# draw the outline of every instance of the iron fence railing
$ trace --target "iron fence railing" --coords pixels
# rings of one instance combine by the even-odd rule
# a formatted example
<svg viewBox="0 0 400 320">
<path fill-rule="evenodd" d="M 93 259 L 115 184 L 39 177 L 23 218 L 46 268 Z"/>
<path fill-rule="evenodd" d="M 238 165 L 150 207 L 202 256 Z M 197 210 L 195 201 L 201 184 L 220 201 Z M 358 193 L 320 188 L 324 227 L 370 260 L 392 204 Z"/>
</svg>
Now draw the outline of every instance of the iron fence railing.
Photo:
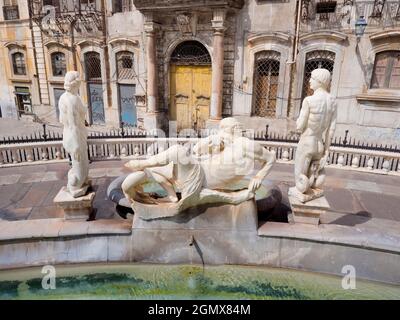
<svg viewBox="0 0 400 320">
<path fill-rule="evenodd" d="M 148 137 L 125 138 L 115 137 L 114 138 L 94 139 L 88 139 L 88 150 L 89 158 L 93 161 L 144 158 L 163 151 L 176 144 L 181 144 L 188 145 L 192 148 L 199 140 L 199 138 L 173 137 L 168 138 Z M 400 175 L 400 152 L 373 150 L 374 149 L 355 148 L 349 143 L 345 147 L 335 146 L 331 146 L 328 159 L 329 167 L 350 170 L 382 174 Z M 62 141 L 43 141 L 27 143 L 7 144 L 0 145 L 0 167 L 7 166 L 18 166 L 23 165 L 64 162 L 68 161 L 68 157 L 62 145 Z M 297 145 L 296 139 L 292 139 L 291 142 L 275 141 L 262 139 L 258 142 L 269 150 L 274 151 L 278 162 L 283 163 L 293 164 L 295 156 Z M 272 135 L 271 139 L 279 140 L 277 136 Z"/>
<path fill-rule="evenodd" d="M 151 132 L 142 131 L 134 127 L 125 127 L 123 126 L 119 129 L 110 129 L 109 131 L 97 132 L 89 132 L 88 137 L 89 140 L 104 139 L 119 139 L 142 138 L 179 138 L 200 138 L 204 137 L 203 132 L 194 135 L 194 131 L 191 131 L 187 134 L 183 131 L 174 136 L 168 135 L 158 135 L 157 131 Z M 365 141 L 357 140 L 349 135 L 349 130 L 345 130 L 344 137 L 335 137 L 333 140 L 331 145 L 335 147 L 381 151 L 400 153 L 400 145 L 377 143 L 373 143 Z M 9 144 L 29 143 L 40 142 L 62 141 L 62 133 L 49 131 L 47 130 L 47 126 L 43 123 L 43 130 L 39 132 L 35 132 L 29 135 L 3 137 L 0 141 L 0 145 Z M 266 125 L 265 130 L 258 131 L 253 134 L 245 134 L 257 141 L 266 141 L 288 143 L 298 143 L 299 139 L 299 134 L 293 134 L 285 135 L 269 131 L 269 125 Z"/>
</svg>

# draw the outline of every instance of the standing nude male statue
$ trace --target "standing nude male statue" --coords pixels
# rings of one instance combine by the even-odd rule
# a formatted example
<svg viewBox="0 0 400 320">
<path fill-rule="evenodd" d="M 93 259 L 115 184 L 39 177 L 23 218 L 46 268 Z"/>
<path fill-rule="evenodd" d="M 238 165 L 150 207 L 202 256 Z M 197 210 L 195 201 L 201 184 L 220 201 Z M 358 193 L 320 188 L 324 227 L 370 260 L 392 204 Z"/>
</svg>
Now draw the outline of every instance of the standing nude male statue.
<svg viewBox="0 0 400 320">
<path fill-rule="evenodd" d="M 72 161 L 72 167 L 68 173 L 68 180 L 67 189 L 70 194 L 75 198 L 85 195 L 89 186 L 88 177 L 89 169 L 89 165 L 87 143 L 87 131 L 85 125 L 86 110 L 78 94 L 80 84 L 79 73 L 75 71 L 70 71 L 65 75 L 64 86 L 66 92 L 62 94 L 59 101 L 60 121 L 64 126 L 63 133 L 63 148 L 70 154 Z"/>
<path fill-rule="evenodd" d="M 301 132 L 300 139 L 297 148 L 295 158 L 295 187 L 289 189 L 289 195 L 296 196 L 302 203 L 323 196 L 323 192 L 320 188 L 324 181 L 325 177 L 325 167 L 329 154 L 329 149 L 336 125 L 336 119 L 337 113 L 335 100 L 328 91 L 331 78 L 330 72 L 325 69 L 316 69 L 311 73 L 310 86 L 314 93 L 304 99 L 299 117 L 297 121 L 297 130 Z"/>
</svg>

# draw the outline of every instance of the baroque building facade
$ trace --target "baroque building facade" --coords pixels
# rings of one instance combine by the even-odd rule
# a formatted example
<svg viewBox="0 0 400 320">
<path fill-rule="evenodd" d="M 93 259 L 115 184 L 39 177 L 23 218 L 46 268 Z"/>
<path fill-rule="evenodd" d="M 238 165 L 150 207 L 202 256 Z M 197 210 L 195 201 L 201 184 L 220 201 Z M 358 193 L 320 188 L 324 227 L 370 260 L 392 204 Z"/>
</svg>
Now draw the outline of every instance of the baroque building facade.
<svg viewBox="0 0 400 320">
<path fill-rule="evenodd" d="M 80 95 L 89 108 L 87 119 L 90 124 L 119 127 L 123 124 L 145 129 L 161 128 L 171 132 L 191 128 L 196 131 L 215 126 L 222 117 L 235 116 L 255 131 L 264 130 L 268 124 L 270 131 L 288 134 L 295 133 L 295 122 L 300 112 L 302 100 L 311 92 L 308 85 L 311 71 L 318 67 L 327 68 L 332 74 L 331 92 L 338 100 L 338 124 L 336 134 L 342 137 L 347 129 L 352 137 L 369 142 L 398 143 L 400 135 L 400 2 L 396 0 L 284 0 L 280 1 L 258 0 L 169 0 L 0 0 L 0 55 L 2 63 L 0 67 L 0 104 L 2 117 L 21 117 L 29 115 L 51 122 L 58 120 L 58 100 L 63 91 L 63 76 L 67 70 L 78 70 L 82 78 Z M 366 31 L 356 36 L 356 22 L 360 20 L 363 15 L 367 23 Z"/>
</svg>

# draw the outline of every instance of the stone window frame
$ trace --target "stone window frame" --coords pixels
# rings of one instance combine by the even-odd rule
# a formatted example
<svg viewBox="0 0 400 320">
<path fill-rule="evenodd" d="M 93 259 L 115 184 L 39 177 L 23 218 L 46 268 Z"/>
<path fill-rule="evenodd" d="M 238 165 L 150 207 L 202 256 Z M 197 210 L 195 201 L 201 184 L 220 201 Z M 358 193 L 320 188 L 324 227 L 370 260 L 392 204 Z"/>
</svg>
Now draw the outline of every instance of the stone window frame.
<svg viewBox="0 0 400 320">
<path fill-rule="evenodd" d="M 131 84 L 137 84 L 138 80 L 137 81 L 140 59 L 140 49 L 137 41 L 132 40 L 123 38 L 125 39 L 114 39 L 109 42 L 110 61 L 111 81 L 116 83 Z M 136 76 L 132 79 L 118 79 L 117 56 L 117 54 L 124 51 L 133 53 L 134 59 L 133 63 L 134 71 Z"/>
<path fill-rule="evenodd" d="M 325 50 L 335 53 L 335 58 L 331 82 L 331 88 L 330 92 L 334 98 L 338 93 L 341 68 L 344 56 L 345 48 L 342 44 L 347 38 L 348 36 L 339 32 L 327 31 L 304 35 L 303 39 L 300 37 L 300 44 L 299 53 L 297 57 L 296 79 L 295 92 L 293 106 L 294 108 L 292 116 L 295 120 L 299 116 L 302 100 L 303 84 L 306 59 L 307 53 L 318 50 Z"/>
<path fill-rule="evenodd" d="M 6 22 L 11 21 L 11 22 L 16 21 L 21 19 L 21 15 L 19 5 L 19 1 L 17 0 L 3 0 L 1 6 L 2 7 L 0 15 L 1 15 L 1 20 Z M 7 8 L 10 8 L 15 10 L 17 14 L 17 17 L 13 19 L 6 19 L 6 12 Z"/>
<path fill-rule="evenodd" d="M 50 55 L 51 73 L 52 77 L 59 78 L 63 78 L 65 75 L 67 71 L 67 65 L 68 67 L 67 60 L 67 56 L 64 52 L 60 51 L 55 51 L 51 53 L 50 54 Z M 65 69 L 65 73 L 62 75 L 55 75 L 56 67 L 54 62 L 55 62 L 53 57 L 58 54 L 60 54 L 64 56 Z"/>
<path fill-rule="evenodd" d="M 30 72 L 27 61 L 28 57 L 27 56 L 27 51 L 25 45 L 23 45 L 16 43 L 6 43 L 5 45 L 8 49 L 8 53 L 10 64 L 10 74 L 12 79 L 10 80 L 30 80 Z M 23 54 L 25 62 L 25 74 L 15 74 L 14 71 L 14 58 L 13 58 L 15 53 L 19 53 Z"/>
<path fill-rule="evenodd" d="M 376 55 L 381 52 L 388 51 L 400 51 L 400 43 L 395 42 L 391 41 L 391 37 L 386 37 L 379 45 L 375 44 L 372 40 L 372 46 L 367 55 L 367 63 L 370 67 L 369 69 L 368 67 L 367 82 L 368 80 L 366 93 L 358 96 L 357 97 L 358 100 L 363 99 L 361 100 L 374 101 L 382 101 L 386 100 L 399 102 L 400 98 L 399 89 L 391 88 L 371 88 L 373 74 Z"/>
<path fill-rule="evenodd" d="M 103 86 L 103 98 L 105 119 L 105 123 L 107 123 L 109 115 L 109 109 L 107 93 L 107 89 L 106 68 L 106 64 L 104 54 L 104 50 L 100 42 L 95 40 L 84 40 L 77 43 L 79 60 L 78 67 L 78 71 L 80 75 L 81 81 L 80 91 L 80 95 L 84 103 L 89 106 L 88 84 L 85 66 L 85 54 L 89 52 L 96 52 L 100 54 L 101 79 L 101 83 Z M 90 111 L 88 106 L 87 111 L 87 119 L 90 119 Z"/>
<path fill-rule="evenodd" d="M 171 108 L 170 103 L 170 64 L 171 56 L 174 51 L 177 47 L 179 45 L 184 42 L 189 41 L 196 41 L 200 43 L 205 47 L 209 54 L 211 58 L 211 67 L 213 71 L 213 50 L 212 46 L 202 39 L 198 37 L 194 36 L 187 35 L 185 36 L 179 37 L 168 44 L 164 53 L 164 59 L 163 63 L 164 75 L 163 83 L 164 87 L 163 105 L 166 106 L 166 112 L 169 112 L 170 108 Z M 210 113 L 211 111 L 211 104 L 210 106 Z"/>
<path fill-rule="evenodd" d="M 54 76 L 53 73 L 52 58 L 51 58 L 53 53 L 61 52 L 65 55 L 66 71 L 66 72 L 70 71 L 70 69 L 73 65 L 73 59 L 71 51 L 66 47 L 61 45 L 58 41 L 51 40 L 44 43 L 43 43 L 45 58 L 46 56 L 46 70 L 48 70 L 48 77 L 50 82 L 63 82 L 64 80 L 64 76 Z"/>
<path fill-rule="evenodd" d="M 48 74 L 49 90 L 49 97 L 50 105 L 55 107 L 54 89 L 64 89 L 64 76 L 53 76 L 52 61 L 51 57 L 53 53 L 60 52 L 65 55 L 66 72 L 70 71 L 73 64 L 73 60 L 71 51 L 67 47 L 63 46 L 58 42 L 54 40 L 50 40 L 43 43 L 44 53 L 46 58 L 45 63 L 46 73 Z M 55 108 L 51 109 L 55 111 Z"/>
<path fill-rule="evenodd" d="M 276 106 L 275 118 L 284 118 L 287 116 L 289 92 L 289 82 L 285 79 L 289 79 L 290 67 L 287 63 L 290 59 L 291 50 L 290 41 L 290 36 L 277 34 L 270 34 L 258 36 L 249 39 L 250 44 L 254 43 L 253 45 L 249 46 L 247 55 L 248 59 L 244 59 L 244 81 L 247 85 L 245 91 L 250 94 L 250 98 L 246 106 L 246 114 L 254 118 L 270 119 L 272 118 L 259 117 L 255 115 L 252 115 L 253 99 L 254 71 L 256 54 L 263 51 L 277 51 L 280 55 L 279 82 L 277 92 L 277 97 L 282 97 L 277 99 Z"/>
<path fill-rule="evenodd" d="M 143 66 L 141 64 L 141 54 L 140 50 L 139 41 L 131 39 L 125 38 L 116 38 L 114 39 L 110 39 L 108 43 L 110 62 L 110 76 L 112 96 L 112 106 L 109 106 L 113 113 L 109 115 L 114 124 L 120 124 L 120 116 L 119 118 L 120 110 L 118 92 L 118 84 L 126 84 L 135 85 L 136 96 L 140 95 L 144 95 L 146 90 L 146 86 L 145 82 L 139 79 L 140 75 L 140 71 Z M 118 79 L 117 58 L 117 54 L 124 51 L 133 53 L 134 59 L 134 69 L 135 75 L 133 79 Z"/>
<path fill-rule="evenodd" d="M 255 62 L 257 59 L 257 63 L 254 64 L 253 75 L 253 80 L 252 103 L 252 116 L 256 116 L 263 117 L 258 114 L 257 105 L 264 99 L 257 94 L 258 87 L 261 83 L 260 70 L 262 68 L 261 64 L 265 66 L 267 63 L 270 72 L 274 64 L 278 67 L 278 83 L 277 90 L 275 99 L 270 99 L 269 97 L 265 101 L 268 105 L 271 101 L 275 100 L 275 113 L 273 118 L 277 117 L 276 116 L 276 103 L 280 98 L 278 95 L 278 90 L 280 74 L 280 53 L 276 51 L 269 50 L 265 50 L 258 52 L 255 56 Z M 271 92 L 272 85 L 269 80 L 268 92 Z M 263 54 L 265 55 L 265 57 L 257 58 Z M 266 107 L 265 113 L 268 113 L 268 107 Z M 264 116 L 266 118 L 270 118 L 272 117 Z M 277 55 L 275 60 L 274 55 Z M 270 77 L 267 78 L 270 80 Z"/>
</svg>

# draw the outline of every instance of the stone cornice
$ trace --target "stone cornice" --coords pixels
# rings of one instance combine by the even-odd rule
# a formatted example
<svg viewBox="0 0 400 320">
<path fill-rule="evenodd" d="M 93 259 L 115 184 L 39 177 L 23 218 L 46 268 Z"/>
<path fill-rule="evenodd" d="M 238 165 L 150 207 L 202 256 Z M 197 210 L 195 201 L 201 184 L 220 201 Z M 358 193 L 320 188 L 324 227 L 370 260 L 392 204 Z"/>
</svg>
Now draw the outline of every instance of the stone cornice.
<svg viewBox="0 0 400 320">
<path fill-rule="evenodd" d="M 231 9 L 232 8 L 237 9 L 241 9 L 244 4 L 244 0 L 171 0 L 167 1 L 163 0 L 133 0 L 136 9 L 143 11 L 161 11 L 166 10 L 170 11 L 186 9 L 201 8 L 217 8 L 215 7 Z"/>
<path fill-rule="evenodd" d="M 248 38 L 248 42 L 252 45 L 258 43 L 262 42 L 261 43 L 273 41 L 288 42 L 291 38 L 292 37 L 288 34 L 283 32 L 269 32 L 271 33 L 267 33 L 251 35 Z"/>
<path fill-rule="evenodd" d="M 388 92 L 387 90 L 384 92 L 378 92 L 375 90 L 369 90 L 369 92 L 362 94 L 357 95 L 356 98 L 359 101 L 381 102 L 394 103 L 398 104 L 400 101 L 400 95 L 396 93 L 399 90 L 392 90 L 392 92 Z"/>
<path fill-rule="evenodd" d="M 341 32 L 329 30 L 320 30 L 322 31 L 318 31 L 305 34 L 300 36 L 300 42 L 312 41 L 321 40 L 331 40 L 339 43 L 345 41 L 349 37 L 345 34 Z"/>
<path fill-rule="evenodd" d="M 384 39 L 395 37 L 400 37 L 400 30 L 398 29 L 394 30 L 386 30 L 374 33 L 370 35 L 369 36 L 370 40 L 372 41 Z"/>
</svg>

